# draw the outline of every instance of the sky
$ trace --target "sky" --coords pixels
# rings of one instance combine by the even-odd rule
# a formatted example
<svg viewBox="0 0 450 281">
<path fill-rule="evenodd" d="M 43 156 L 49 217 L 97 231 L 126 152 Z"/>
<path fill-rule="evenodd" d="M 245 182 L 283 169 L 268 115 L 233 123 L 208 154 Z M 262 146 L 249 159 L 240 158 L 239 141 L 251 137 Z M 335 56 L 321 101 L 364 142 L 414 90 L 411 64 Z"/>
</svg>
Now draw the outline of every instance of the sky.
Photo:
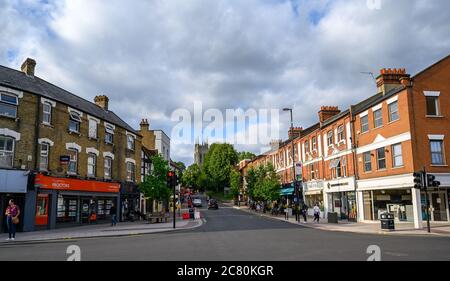
<svg viewBox="0 0 450 281">
<path fill-rule="evenodd" d="M 406 68 L 409 74 L 414 74 L 450 54 L 450 0 L 201 0 L 140 0 L 116 1 L 76 0 L 64 1 L 0 0 L 0 64 L 17 69 L 28 56 L 37 60 L 36 75 L 90 101 L 98 94 L 106 94 L 110 99 L 110 109 L 138 130 L 141 118 L 147 118 L 152 129 L 164 129 L 169 136 L 178 123 L 172 115 L 178 108 L 192 114 L 192 122 L 207 128 L 208 122 L 194 121 L 194 102 L 200 102 L 204 111 L 210 109 L 225 113 L 226 109 L 238 109 L 249 110 L 293 108 L 294 125 L 305 128 L 317 122 L 317 113 L 321 105 L 335 105 L 344 109 L 376 93 L 376 86 L 371 76 L 360 72 L 373 72 L 376 76 L 381 68 Z M 188 143 L 171 145 L 171 158 L 191 165 L 193 161 L 193 147 L 197 137 L 193 134 Z M 276 125 L 279 138 L 286 139 L 290 122 L 288 113 L 279 112 L 279 121 Z M 258 154 L 267 143 L 260 142 L 255 145 L 240 143 L 236 145 L 236 150 L 249 150 Z M 257 126 L 264 122 L 259 119 L 248 126 Z M 236 129 L 232 132 L 237 135 L 247 131 Z M 215 141 L 213 134 L 207 141 Z"/>
</svg>

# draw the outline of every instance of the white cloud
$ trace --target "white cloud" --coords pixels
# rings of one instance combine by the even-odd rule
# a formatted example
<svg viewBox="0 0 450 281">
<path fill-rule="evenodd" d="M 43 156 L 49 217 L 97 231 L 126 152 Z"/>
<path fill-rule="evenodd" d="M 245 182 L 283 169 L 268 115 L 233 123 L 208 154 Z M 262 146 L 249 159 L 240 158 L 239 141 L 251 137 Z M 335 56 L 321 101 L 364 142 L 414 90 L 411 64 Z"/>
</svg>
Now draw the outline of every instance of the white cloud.
<svg viewBox="0 0 450 281">
<path fill-rule="evenodd" d="M 148 118 L 153 128 L 161 128 L 170 133 L 174 123 L 170 122 L 171 113 L 178 107 L 193 111 L 193 101 L 202 101 L 205 110 L 214 106 L 222 110 L 229 108 L 280 108 L 293 105 L 296 125 L 306 127 L 315 122 L 320 105 L 338 105 L 344 108 L 374 94 L 374 84 L 370 77 L 360 74 L 361 70 L 376 72 L 383 67 L 406 67 L 410 73 L 414 73 L 448 54 L 450 49 L 450 17 L 446 11 L 450 10 L 450 2 L 446 0 L 383 0 L 381 10 L 369 10 L 365 0 L 322 0 L 318 1 L 296 0 L 289 1 L 275 0 L 235 0 L 107 1 L 51 1 L 47 4 L 32 1 L 0 0 L 0 63 L 17 69 L 25 57 L 30 56 L 37 60 L 37 75 L 88 99 L 105 92 L 110 98 L 111 108 L 133 126 L 138 127 L 140 118 Z M 174 160 L 192 161 L 192 145 L 173 147 Z M 286 136 L 289 114 L 281 114 L 281 135 Z"/>
</svg>

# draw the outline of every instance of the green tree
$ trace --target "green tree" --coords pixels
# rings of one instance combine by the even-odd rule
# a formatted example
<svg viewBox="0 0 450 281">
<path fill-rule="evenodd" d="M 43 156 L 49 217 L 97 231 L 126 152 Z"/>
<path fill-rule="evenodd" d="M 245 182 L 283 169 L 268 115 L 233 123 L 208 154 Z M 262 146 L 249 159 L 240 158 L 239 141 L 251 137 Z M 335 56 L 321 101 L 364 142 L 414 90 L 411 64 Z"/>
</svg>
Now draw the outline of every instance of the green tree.
<svg viewBox="0 0 450 281">
<path fill-rule="evenodd" d="M 181 161 L 177 161 L 179 162 L 174 162 L 178 167 L 179 168 L 183 171 L 186 170 L 186 165 Z"/>
<path fill-rule="evenodd" d="M 225 186 L 229 186 L 230 180 L 230 173 L 233 166 L 237 164 L 238 158 L 237 153 L 234 149 L 232 145 L 228 144 L 220 144 L 216 143 L 211 145 L 210 149 L 206 155 L 205 158 L 202 169 L 203 169 L 208 180 L 208 184 L 207 188 L 212 190 L 216 192 L 223 191 Z"/>
<path fill-rule="evenodd" d="M 271 163 L 265 166 L 263 165 L 258 166 L 256 169 L 252 168 L 249 169 L 246 179 L 247 183 L 247 187 L 250 198 L 256 201 L 265 201 L 263 202 L 278 200 L 280 197 L 280 179 Z"/>
<path fill-rule="evenodd" d="M 236 169 L 232 168 L 230 174 L 230 195 L 234 198 L 238 198 L 239 194 L 240 194 L 241 184 L 241 176 L 239 172 Z"/>
<path fill-rule="evenodd" d="M 188 187 L 195 189 L 198 189 L 200 186 L 200 181 L 201 171 L 198 165 L 194 163 L 195 164 L 190 165 L 184 172 L 181 179 L 182 185 Z"/>
<path fill-rule="evenodd" d="M 167 185 L 167 174 L 169 170 L 169 166 L 168 162 L 159 153 L 151 158 L 152 164 L 152 169 L 149 175 L 146 176 L 144 180 L 140 185 L 140 190 L 144 193 L 145 197 L 151 198 L 156 201 L 165 201 L 170 197 L 171 191 Z"/>
<path fill-rule="evenodd" d="M 243 161 L 241 160 L 245 160 L 247 159 L 252 160 L 256 158 L 256 155 L 250 152 L 243 151 L 245 152 L 239 152 L 238 155 L 238 162 Z"/>
</svg>

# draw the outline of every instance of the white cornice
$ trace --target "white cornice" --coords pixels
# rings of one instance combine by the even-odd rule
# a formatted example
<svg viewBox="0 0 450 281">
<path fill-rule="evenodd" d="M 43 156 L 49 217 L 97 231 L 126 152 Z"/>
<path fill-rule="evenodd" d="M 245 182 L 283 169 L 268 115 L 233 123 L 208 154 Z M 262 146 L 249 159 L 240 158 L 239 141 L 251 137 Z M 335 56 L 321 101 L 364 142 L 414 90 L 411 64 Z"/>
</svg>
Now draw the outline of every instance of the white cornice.
<svg viewBox="0 0 450 281">
<path fill-rule="evenodd" d="M 382 139 L 377 137 L 376 141 L 373 143 L 363 146 L 360 147 L 356 149 L 357 154 L 362 154 L 362 153 L 371 151 L 382 147 L 386 147 L 394 144 L 399 143 L 406 141 L 411 140 L 411 135 L 410 131 L 405 133 L 401 134 L 382 140 Z"/>
<path fill-rule="evenodd" d="M 54 142 L 47 138 L 40 138 L 39 140 L 38 138 L 38 143 L 40 144 L 44 143 L 48 143 L 50 146 L 54 146 Z"/>
<path fill-rule="evenodd" d="M 9 88 L 8 87 L 0 86 L 0 91 L 6 92 L 12 94 L 13 94 L 19 97 L 19 98 L 23 98 L 23 92 L 21 91 Z"/>
<path fill-rule="evenodd" d="M 20 141 L 21 137 L 21 134 L 13 130 L 6 128 L 0 128 L 0 135 L 8 136 L 13 137 L 16 141 Z"/>
</svg>

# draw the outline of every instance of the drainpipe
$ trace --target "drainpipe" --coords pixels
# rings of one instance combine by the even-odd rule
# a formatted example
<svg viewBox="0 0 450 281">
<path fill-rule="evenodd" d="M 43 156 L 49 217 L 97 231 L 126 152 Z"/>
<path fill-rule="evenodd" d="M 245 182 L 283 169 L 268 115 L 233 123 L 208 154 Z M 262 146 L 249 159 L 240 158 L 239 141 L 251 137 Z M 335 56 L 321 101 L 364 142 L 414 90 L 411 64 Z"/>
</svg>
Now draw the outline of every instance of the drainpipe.
<svg viewBox="0 0 450 281">
<path fill-rule="evenodd" d="M 40 133 L 40 110 L 41 96 L 38 96 L 36 105 L 35 122 L 35 135 L 34 154 L 34 170 L 37 171 L 38 169 L 39 146 L 39 142 L 38 141 Z"/>
</svg>

